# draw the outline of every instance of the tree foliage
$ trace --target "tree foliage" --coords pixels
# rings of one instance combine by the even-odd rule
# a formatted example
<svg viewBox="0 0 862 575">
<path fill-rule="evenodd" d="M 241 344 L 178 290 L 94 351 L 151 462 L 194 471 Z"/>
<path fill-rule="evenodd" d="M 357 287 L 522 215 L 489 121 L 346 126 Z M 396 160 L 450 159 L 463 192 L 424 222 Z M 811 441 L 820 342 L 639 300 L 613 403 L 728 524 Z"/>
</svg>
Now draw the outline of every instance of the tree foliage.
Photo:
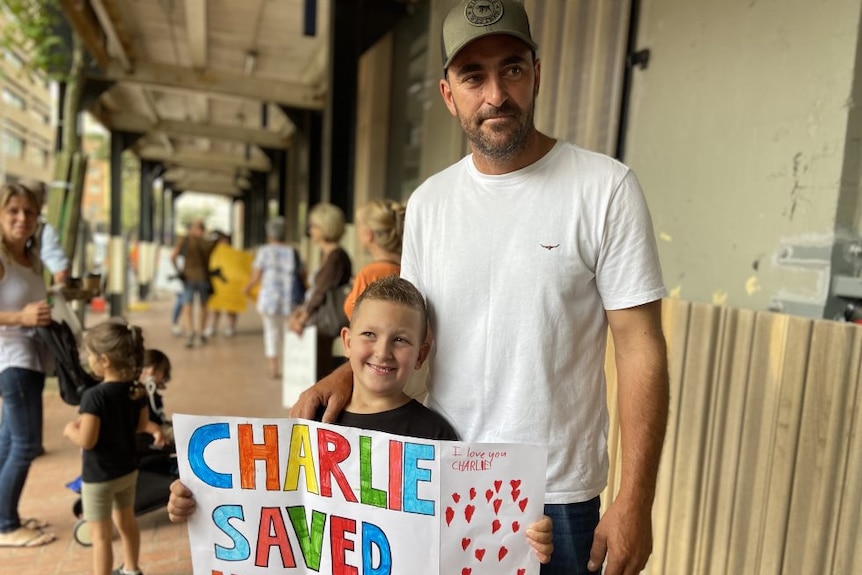
<svg viewBox="0 0 862 575">
<path fill-rule="evenodd" d="M 38 73 L 43 74 L 56 81 L 66 81 L 71 65 L 67 40 L 63 34 L 64 24 L 59 7 L 58 0 L 0 0 L 0 6 L 8 21 L 0 36 L 0 44 L 20 55 L 26 54 L 24 61 L 25 70 L 29 73 Z"/>
</svg>

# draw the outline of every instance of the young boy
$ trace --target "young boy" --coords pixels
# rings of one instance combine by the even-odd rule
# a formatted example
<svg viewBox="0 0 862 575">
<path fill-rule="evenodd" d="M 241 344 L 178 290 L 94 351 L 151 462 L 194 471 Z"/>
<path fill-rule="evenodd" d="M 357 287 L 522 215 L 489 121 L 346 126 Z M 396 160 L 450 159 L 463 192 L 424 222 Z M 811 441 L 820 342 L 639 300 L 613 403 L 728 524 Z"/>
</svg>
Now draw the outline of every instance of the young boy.
<svg viewBox="0 0 862 575">
<path fill-rule="evenodd" d="M 403 390 L 412 371 L 420 369 L 431 350 L 426 338 L 428 320 L 424 298 L 411 283 L 396 276 L 391 276 L 371 283 L 358 298 L 354 307 L 349 327 L 343 328 L 341 334 L 344 352 L 353 369 L 354 389 L 350 402 L 335 423 L 341 425 L 437 440 L 457 440 L 457 434 L 445 418 L 405 394 Z M 322 409 L 314 419 L 320 420 L 323 413 Z"/>
<path fill-rule="evenodd" d="M 143 456 L 150 454 L 155 450 L 159 452 L 172 451 L 173 437 L 172 428 L 164 410 L 164 403 L 161 392 L 165 390 L 171 377 L 171 363 L 167 356 L 158 349 L 147 349 L 144 353 L 143 367 L 139 379 L 144 386 L 148 394 L 149 416 L 149 423 L 146 431 L 138 435 L 137 441 L 139 453 Z M 157 430 L 162 438 L 158 441 L 154 440 Z"/>
<path fill-rule="evenodd" d="M 336 424 L 409 436 L 440 440 L 457 440 L 457 435 L 446 419 L 405 394 L 403 390 L 411 371 L 420 369 L 430 350 L 426 342 L 427 324 L 427 309 L 421 293 L 409 282 L 395 275 L 374 282 L 357 298 L 348 328 L 343 328 L 341 334 L 345 355 L 350 360 L 354 381 L 353 392 L 350 402 L 340 415 Z M 193 496 L 185 485 L 178 480 L 172 482 L 168 508 L 170 521 L 177 523 L 186 521 L 196 507 Z M 527 528 L 528 540 L 542 564 L 547 562 L 553 549 L 551 538 L 551 521 L 546 517 Z"/>
</svg>

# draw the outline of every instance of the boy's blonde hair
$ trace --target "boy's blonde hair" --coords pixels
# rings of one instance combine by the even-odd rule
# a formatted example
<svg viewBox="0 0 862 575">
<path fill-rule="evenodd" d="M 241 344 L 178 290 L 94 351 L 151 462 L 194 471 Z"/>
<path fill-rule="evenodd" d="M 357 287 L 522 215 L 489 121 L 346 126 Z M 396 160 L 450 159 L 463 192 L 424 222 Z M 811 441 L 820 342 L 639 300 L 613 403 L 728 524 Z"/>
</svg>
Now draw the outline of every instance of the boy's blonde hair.
<svg viewBox="0 0 862 575">
<path fill-rule="evenodd" d="M 412 283 L 398 276 L 393 275 L 376 281 L 370 284 L 357 299 L 351 318 L 357 317 L 357 313 L 364 301 L 385 301 L 400 304 L 420 312 L 421 318 L 421 325 L 423 330 L 422 337 L 427 329 L 428 315 L 426 304 L 422 295 Z"/>
<path fill-rule="evenodd" d="M 400 254 L 402 250 L 404 223 L 406 208 L 404 204 L 391 200 L 374 200 L 358 208 L 356 212 L 356 220 L 364 225 L 374 233 L 376 243 L 384 250 Z"/>
</svg>

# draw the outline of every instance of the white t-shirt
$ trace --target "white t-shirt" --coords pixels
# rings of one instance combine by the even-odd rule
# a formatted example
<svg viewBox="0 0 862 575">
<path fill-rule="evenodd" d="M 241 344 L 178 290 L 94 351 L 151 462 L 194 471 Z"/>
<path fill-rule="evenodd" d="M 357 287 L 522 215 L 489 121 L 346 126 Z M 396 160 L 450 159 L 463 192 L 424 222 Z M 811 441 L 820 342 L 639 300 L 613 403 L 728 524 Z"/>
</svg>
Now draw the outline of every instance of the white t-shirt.
<svg viewBox="0 0 862 575">
<path fill-rule="evenodd" d="M 586 502 L 600 493 L 607 481 L 608 461 L 606 441 L 608 426 L 604 369 L 607 332 L 606 310 L 623 309 L 654 301 L 665 295 L 650 216 L 636 177 L 626 166 L 606 156 L 558 141 L 549 153 L 529 167 L 505 175 L 491 176 L 478 173 L 470 156 L 424 182 L 408 201 L 401 276 L 413 282 L 426 296 L 436 344 L 429 371 L 427 405 L 446 416 L 464 441 L 533 443 L 549 447 L 546 503 Z"/>
</svg>

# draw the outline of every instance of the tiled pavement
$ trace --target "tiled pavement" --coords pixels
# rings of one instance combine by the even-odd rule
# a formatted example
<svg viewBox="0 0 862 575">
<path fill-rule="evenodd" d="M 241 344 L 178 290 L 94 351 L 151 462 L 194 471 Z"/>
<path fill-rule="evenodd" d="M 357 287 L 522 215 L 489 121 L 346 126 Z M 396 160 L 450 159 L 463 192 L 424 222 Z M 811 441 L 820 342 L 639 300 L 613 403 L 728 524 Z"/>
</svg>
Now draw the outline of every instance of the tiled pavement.
<svg viewBox="0 0 862 575">
<path fill-rule="evenodd" d="M 287 410 L 281 407 L 281 382 L 267 379 L 259 318 L 252 308 L 240 316 L 238 334 L 229 340 L 216 335 L 205 347 L 185 349 L 183 340 L 170 335 L 169 320 L 172 295 L 147 304 L 150 309 L 130 312 L 127 319 L 143 327 L 146 346 L 158 348 L 167 353 L 173 364 L 172 380 L 164 394 L 166 410 L 171 413 L 238 415 L 265 417 L 287 416 Z M 0 575 L 85 575 L 91 573 L 91 551 L 75 542 L 72 536 L 75 519 L 71 508 L 78 496 L 64 486 L 80 473 L 80 456 L 78 449 L 62 436 L 63 425 L 76 416 L 76 409 L 62 402 L 54 387 L 45 392 L 45 446 L 48 453 L 35 461 L 27 481 L 20 508 L 23 517 L 36 517 L 49 522 L 58 539 L 45 546 L 23 549 L 0 548 Z M 141 534 L 141 567 L 146 575 L 183 575 L 192 573 L 186 528 L 169 523 L 165 508 L 138 517 Z M 91 326 L 107 317 L 100 314 L 89 314 L 86 323 Z M 114 544 L 116 565 L 120 560 L 119 539 Z"/>
</svg>

